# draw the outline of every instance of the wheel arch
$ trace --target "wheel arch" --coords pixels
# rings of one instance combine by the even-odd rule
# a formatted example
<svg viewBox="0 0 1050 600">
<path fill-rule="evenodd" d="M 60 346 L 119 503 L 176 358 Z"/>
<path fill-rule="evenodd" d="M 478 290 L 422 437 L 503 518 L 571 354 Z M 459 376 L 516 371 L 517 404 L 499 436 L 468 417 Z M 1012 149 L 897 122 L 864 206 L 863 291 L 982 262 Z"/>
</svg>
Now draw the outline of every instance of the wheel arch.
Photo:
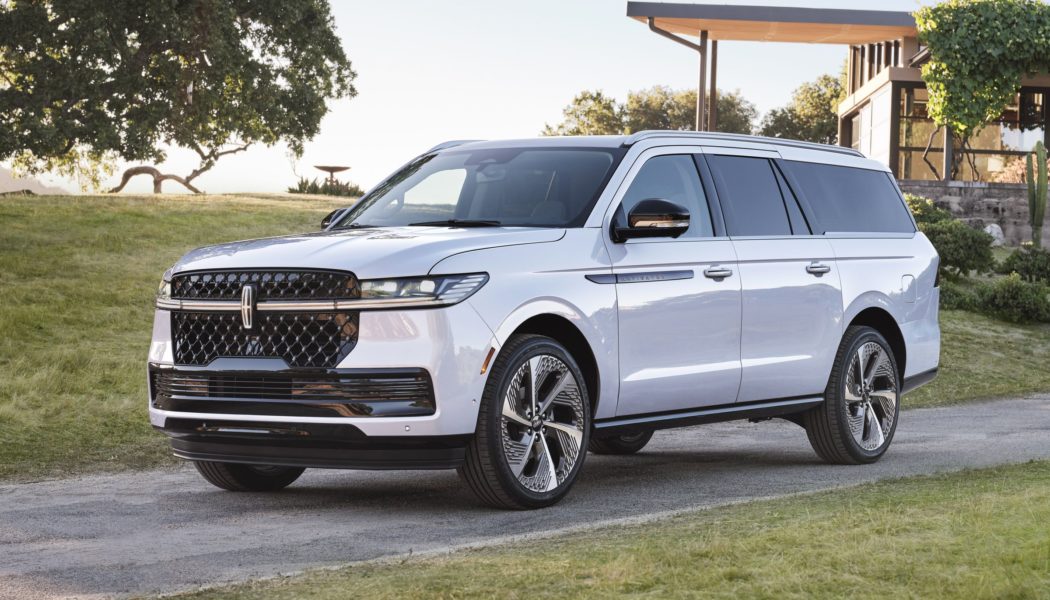
<svg viewBox="0 0 1050 600">
<path fill-rule="evenodd" d="M 516 326 L 511 334 L 534 334 L 551 338 L 563 345 L 574 358 L 584 375 L 585 383 L 591 402 L 591 414 L 596 414 L 601 400 L 600 387 L 601 377 L 597 359 L 586 337 L 574 323 L 562 315 L 550 313 L 542 313 L 531 316 Z"/>
<path fill-rule="evenodd" d="M 873 328 L 881 334 L 888 342 L 896 360 L 898 373 L 898 380 L 903 384 L 907 360 L 907 346 L 902 332 L 896 320 L 889 311 L 884 308 L 876 306 L 870 306 L 858 312 L 849 322 L 849 326 L 865 326 Z"/>
</svg>

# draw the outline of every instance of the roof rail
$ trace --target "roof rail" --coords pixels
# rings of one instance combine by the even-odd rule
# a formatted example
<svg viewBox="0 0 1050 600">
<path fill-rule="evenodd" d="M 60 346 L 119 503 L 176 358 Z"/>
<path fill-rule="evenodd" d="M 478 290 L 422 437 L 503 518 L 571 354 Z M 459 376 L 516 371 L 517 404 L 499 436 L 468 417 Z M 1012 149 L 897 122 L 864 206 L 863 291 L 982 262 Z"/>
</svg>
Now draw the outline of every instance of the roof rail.
<svg viewBox="0 0 1050 600">
<path fill-rule="evenodd" d="M 428 154 L 462 145 L 475 142 L 483 141 L 485 140 L 450 140 L 439 144 L 427 150 L 424 154 Z"/>
<path fill-rule="evenodd" d="M 795 147 L 842 154 L 859 157 L 864 157 L 862 153 L 852 148 L 787 139 L 727 133 L 686 131 L 673 131 L 647 130 L 632 134 L 622 143 L 625 148 L 644 140 L 662 137 L 677 137 L 700 140 L 719 140 L 745 142 Z"/>
</svg>

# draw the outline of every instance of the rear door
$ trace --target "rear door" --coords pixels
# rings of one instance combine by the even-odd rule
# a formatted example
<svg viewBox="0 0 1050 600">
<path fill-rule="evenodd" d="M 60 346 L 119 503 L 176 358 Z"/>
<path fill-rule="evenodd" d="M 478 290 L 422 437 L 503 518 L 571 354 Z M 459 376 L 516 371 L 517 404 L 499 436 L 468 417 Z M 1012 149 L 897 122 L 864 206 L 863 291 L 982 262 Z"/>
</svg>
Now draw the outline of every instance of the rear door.
<svg viewBox="0 0 1050 600">
<path fill-rule="evenodd" d="M 807 220 L 778 163 L 779 153 L 766 151 L 707 148 L 705 156 L 711 171 L 728 233 L 736 252 L 742 289 L 741 380 L 738 403 L 822 395 L 841 336 L 843 311 L 839 276 L 833 250 L 827 239 L 812 234 Z"/>
</svg>

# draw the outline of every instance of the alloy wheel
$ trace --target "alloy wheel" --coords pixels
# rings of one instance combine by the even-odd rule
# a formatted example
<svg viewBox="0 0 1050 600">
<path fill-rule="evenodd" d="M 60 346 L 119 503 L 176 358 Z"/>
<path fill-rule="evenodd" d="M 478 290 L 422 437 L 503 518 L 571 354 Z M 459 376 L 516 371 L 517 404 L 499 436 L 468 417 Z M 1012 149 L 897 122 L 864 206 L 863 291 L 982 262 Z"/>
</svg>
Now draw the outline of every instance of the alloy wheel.
<svg viewBox="0 0 1050 600">
<path fill-rule="evenodd" d="M 897 375 L 887 352 L 878 342 L 868 342 L 861 345 L 850 359 L 845 385 L 844 398 L 847 409 L 846 415 L 850 431 L 858 445 L 869 453 L 882 447 L 893 428 L 898 398 Z"/>
<path fill-rule="evenodd" d="M 567 365 L 557 357 L 548 353 L 528 358 L 516 371 L 507 389 L 502 402 L 501 434 L 505 459 L 512 473 L 523 487 L 533 492 L 543 493 L 553 491 L 566 480 L 581 457 L 585 423 L 584 406 L 577 380 Z"/>
</svg>

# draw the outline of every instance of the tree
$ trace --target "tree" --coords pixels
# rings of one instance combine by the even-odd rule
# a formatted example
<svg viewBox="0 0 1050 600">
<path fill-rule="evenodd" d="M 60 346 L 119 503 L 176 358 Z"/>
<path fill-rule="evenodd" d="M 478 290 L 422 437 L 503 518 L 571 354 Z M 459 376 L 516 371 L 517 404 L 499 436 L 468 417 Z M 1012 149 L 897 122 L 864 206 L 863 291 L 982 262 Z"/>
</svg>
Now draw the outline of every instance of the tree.
<svg viewBox="0 0 1050 600">
<path fill-rule="evenodd" d="M 625 134 L 646 130 L 694 130 L 697 92 L 693 90 L 674 90 L 665 86 L 655 86 L 648 89 L 630 92 L 625 103 L 620 103 L 599 91 L 586 91 L 579 93 L 563 111 L 563 122 L 554 126 L 546 124 L 542 135 L 582 135 Z M 720 90 L 718 96 L 718 131 L 736 133 L 750 133 L 757 114 L 757 108 L 737 91 L 727 93 Z"/>
<path fill-rule="evenodd" d="M 771 110 L 763 119 L 759 132 L 763 136 L 801 140 L 829 144 L 836 144 L 838 124 L 837 108 L 844 96 L 844 87 L 841 79 L 825 74 L 810 82 L 804 83 L 793 92 L 791 101 L 787 106 Z"/>
<path fill-rule="evenodd" d="M 623 127 L 622 109 L 614 99 L 605 95 L 600 91 L 589 91 L 585 90 L 573 98 L 572 103 L 563 110 L 563 121 L 555 126 L 545 125 L 542 135 L 605 135 L 622 133 Z"/>
<path fill-rule="evenodd" d="M 922 77 L 929 93 L 928 114 L 938 126 L 950 128 L 962 151 L 968 147 L 970 138 L 989 122 L 996 120 L 1018 92 L 1024 75 L 1047 70 L 1050 64 L 1050 7 L 1041 0 L 947 0 L 935 5 L 920 8 L 915 15 L 920 40 L 929 50 L 930 59 L 922 66 Z M 953 176 L 958 171 L 964 152 L 954 154 Z"/>
<path fill-rule="evenodd" d="M 245 150 L 252 144 L 287 143 L 293 153 L 301 154 L 304 142 L 317 134 L 329 99 L 355 96 L 353 71 L 337 37 L 327 0 L 110 0 L 106 2 L 41 0 L 0 3 L 0 161 L 9 159 L 27 171 L 55 170 L 67 174 L 118 160 L 159 162 L 164 160 L 163 144 L 188 148 L 199 156 L 199 165 L 185 176 L 163 173 L 153 165 L 135 165 L 124 172 L 121 184 L 111 191 L 118 193 L 132 176 L 151 175 L 158 193 L 164 180 L 173 180 L 198 193 L 193 181 L 224 156 Z"/>
</svg>

